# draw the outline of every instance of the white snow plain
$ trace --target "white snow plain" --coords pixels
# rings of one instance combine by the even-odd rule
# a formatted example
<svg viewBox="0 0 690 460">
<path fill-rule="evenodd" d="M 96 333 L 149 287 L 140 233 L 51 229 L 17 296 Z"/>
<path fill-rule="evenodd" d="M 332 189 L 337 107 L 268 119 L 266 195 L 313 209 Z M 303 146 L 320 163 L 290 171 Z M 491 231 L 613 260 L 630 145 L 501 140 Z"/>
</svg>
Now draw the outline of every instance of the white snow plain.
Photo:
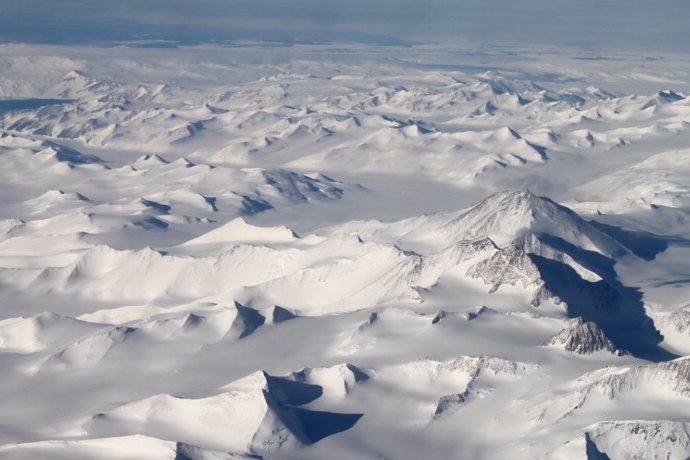
<svg viewBox="0 0 690 460">
<path fill-rule="evenodd" d="M 690 55 L 605 53 L 540 49 L 441 49 L 432 45 L 404 48 L 351 45 L 132 47 L 14 45 L 0 45 L 0 458 L 10 459 L 381 459 L 534 459 L 684 459 L 690 450 Z"/>
</svg>

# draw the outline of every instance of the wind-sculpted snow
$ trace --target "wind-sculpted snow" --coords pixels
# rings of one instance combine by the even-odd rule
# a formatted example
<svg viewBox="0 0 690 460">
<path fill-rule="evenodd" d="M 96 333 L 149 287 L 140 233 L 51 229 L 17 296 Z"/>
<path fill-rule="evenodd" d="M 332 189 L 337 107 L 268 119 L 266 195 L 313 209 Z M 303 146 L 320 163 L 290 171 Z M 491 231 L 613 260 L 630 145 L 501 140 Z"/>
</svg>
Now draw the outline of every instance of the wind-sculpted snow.
<svg viewBox="0 0 690 460">
<path fill-rule="evenodd" d="M 557 396 L 548 402 L 538 404 L 534 409 L 538 414 L 539 420 L 548 421 L 554 424 L 563 423 L 567 420 L 586 418 L 592 409 L 598 408 L 608 411 L 618 420 L 624 412 L 623 408 L 614 403 L 618 401 L 639 405 L 641 415 L 650 413 L 649 407 L 663 408 L 669 415 L 682 413 L 688 406 L 688 361 L 686 357 L 676 360 L 657 364 L 620 368 L 611 368 L 601 369 L 584 375 L 557 392 Z"/>
<path fill-rule="evenodd" d="M 120 47 L 111 63 L 100 48 L 37 48 L 33 58 L 18 44 L 0 48 L 0 345 L 0 458 L 302 459 L 541 458 L 684 458 L 690 455 L 689 292 L 690 203 L 687 184 L 690 104 L 687 61 L 628 55 L 532 55 L 529 61 L 498 50 L 469 54 L 415 46 L 394 60 L 378 48 L 347 49 L 326 45 L 279 48 L 252 46 L 168 50 Z"/>
</svg>

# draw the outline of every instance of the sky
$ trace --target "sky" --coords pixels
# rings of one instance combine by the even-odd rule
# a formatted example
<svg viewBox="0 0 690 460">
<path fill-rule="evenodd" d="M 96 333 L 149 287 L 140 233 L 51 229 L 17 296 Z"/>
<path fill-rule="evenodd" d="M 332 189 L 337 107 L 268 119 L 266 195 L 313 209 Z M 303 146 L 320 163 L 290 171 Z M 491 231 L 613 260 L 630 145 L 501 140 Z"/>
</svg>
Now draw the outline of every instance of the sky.
<svg viewBox="0 0 690 460">
<path fill-rule="evenodd" d="M 1 0 L 0 43 L 111 44 L 125 41 L 154 42 L 168 41 L 176 44 L 262 42 L 289 44 L 304 43 L 360 43 L 380 45 L 407 45 L 438 43 L 448 46 L 560 46 L 603 51 L 647 51 L 688 52 L 690 40 L 690 0 L 431 0 L 425 1 L 391 0 L 122 0 L 107 2 L 88 0 Z"/>
</svg>

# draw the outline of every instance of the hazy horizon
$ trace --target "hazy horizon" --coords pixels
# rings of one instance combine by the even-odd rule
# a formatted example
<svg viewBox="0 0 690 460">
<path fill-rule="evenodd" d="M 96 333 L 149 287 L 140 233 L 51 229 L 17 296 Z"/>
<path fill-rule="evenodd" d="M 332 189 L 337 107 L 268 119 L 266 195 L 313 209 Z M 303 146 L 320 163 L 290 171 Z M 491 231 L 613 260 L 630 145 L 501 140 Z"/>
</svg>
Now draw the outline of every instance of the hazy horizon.
<svg viewBox="0 0 690 460">
<path fill-rule="evenodd" d="M 652 4 L 640 0 L 626 1 L 618 0 L 573 2 L 544 0 L 507 2 L 500 0 L 477 2 L 438 0 L 422 3 L 405 0 L 366 2 L 359 0 L 347 2 L 301 0 L 293 2 L 204 0 L 193 4 L 179 0 L 136 2 L 128 0 L 106 5 L 96 5 L 85 0 L 58 0 L 47 5 L 39 0 L 6 0 L 0 30 L 0 43 L 96 44 L 103 45 L 135 41 L 192 44 L 215 42 L 229 44 L 248 41 L 289 44 L 310 43 L 356 43 L 403 46 L 435 43 L 447 46 L 558 46 L 599 51 L 635 51 L 686 52 L 690 36 L 687 19 L 690 15 L 690 1 L 668 0 Z"/>
</svg>

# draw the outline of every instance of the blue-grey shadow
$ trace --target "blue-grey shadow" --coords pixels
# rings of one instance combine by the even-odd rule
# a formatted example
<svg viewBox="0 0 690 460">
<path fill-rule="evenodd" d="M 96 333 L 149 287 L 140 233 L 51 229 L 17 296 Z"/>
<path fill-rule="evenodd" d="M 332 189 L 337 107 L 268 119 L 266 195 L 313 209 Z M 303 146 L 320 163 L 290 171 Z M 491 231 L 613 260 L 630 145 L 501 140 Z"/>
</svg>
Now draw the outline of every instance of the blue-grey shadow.
<svg viewBox="0 0 690 460">
<path fill-rule="evenodd" d="M 567 304 L 567 316 L 575 318 L 580 317 L 583 321 L 596 323 L 611 341 L 616 348 L 627 351 L 639 358 L 657 362 L 674 359 L 679 357 L 658 346 L 664 338 L 655 327 L 653 321 L 646 313 L 642 299 L 642 295 L 638 289 L 625 286 L 611 275 L 613 262 L 610 263 L 610 269 L 594 271 L 603 279 L 594 282 L 583 279 L 574 269 L 565 263 L 536 255 L 530 254 L 530 258 L 538 268 L 548 290 Z M 603 264 L 598 253 L 590 264 L 582 264 L 589 268 Z M 582 263 L 584 251 L 580 250 L 580 254 L 569 253 L 577 262 Z"/>
<path fill-rule="evenodd" d="M 313 411 L 297 408 L 293 408 L 294 413 L 300 421 L 309 440 L 309 443 L 315 443 L 327 437 L 347 430 L 353 427 L 364 414 L 337 413 L 318 411 Z"/>
<path fill-rule="evenodd" d="M 322 396 L 323 390 L 322 386 L 293 381 L 287 379 L 264 374 L 267 381 L 267 390 L 263 391 L 267 402 L 274 410 L 284 425 L 305 445 L 313 444 L 327 437 L 347 430 L 353 427 L 363 415 L 355 413 L 337 413 L 325 411 L 318 411 L 297 407 L 311 402 Z"/>
<path fill-rule="evenodd" d="M 645 260 L 653 260 L 660 253 L 666 250 L 670 243 L 665 239 L 651 233 L 627 230 L 620 227 L 601 223 L 594 221 L 590 221 L 590 224 L 602 232 L 606 234 L 622 244 L 637 256 Z"/>
<path fill-rule="evenodd" d="M 29 98 L 27 99 L 18 99 L 0 100 L 0 113 L 13 111 L 28 110 L 32 110 L 47 106 L 64 104 L 74 102 L 74 100 L 68 99 L 51 99 Z"/>
</svg>

